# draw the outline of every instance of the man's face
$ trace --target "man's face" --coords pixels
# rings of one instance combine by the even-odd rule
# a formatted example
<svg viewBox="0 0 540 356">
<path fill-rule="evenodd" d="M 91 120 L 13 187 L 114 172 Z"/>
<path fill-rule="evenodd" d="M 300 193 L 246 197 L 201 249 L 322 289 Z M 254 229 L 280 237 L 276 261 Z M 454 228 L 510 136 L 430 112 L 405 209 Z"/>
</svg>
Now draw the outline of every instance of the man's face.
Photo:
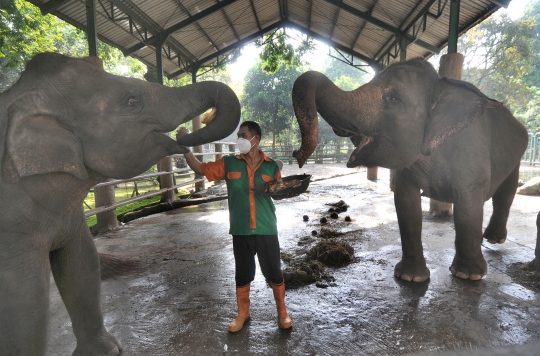
<svg viewBox="0 0 540 356">
<path fill-rule="evenodd" d="M 258 142 L 258 139 L 256 138 L 252 140 L 253 136 L 249 130 L 247 126 L 240 128 L 237 134 L 238 138 L 243 138 L 249 140 L 251 140 L 251 143 L 252 145 Z"/>
</svg>

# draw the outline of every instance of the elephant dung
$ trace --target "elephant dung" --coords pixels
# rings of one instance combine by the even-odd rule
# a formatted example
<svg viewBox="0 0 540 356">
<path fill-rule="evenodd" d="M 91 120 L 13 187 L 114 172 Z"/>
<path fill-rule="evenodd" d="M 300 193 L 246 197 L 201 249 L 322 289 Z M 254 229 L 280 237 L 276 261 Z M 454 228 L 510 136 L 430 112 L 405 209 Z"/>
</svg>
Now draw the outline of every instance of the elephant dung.
<svg viewBox="0 0 540 356">
<path fill-rule="evenodd" d="M 317 260 L 329 266 L 338 267 L 346 265 L 352 262 L 354 257 L 354 249 L 347 243 L 342 241 L 324 240 L 320 242 L 307 253 L 310 258 Z"/>
</svg>

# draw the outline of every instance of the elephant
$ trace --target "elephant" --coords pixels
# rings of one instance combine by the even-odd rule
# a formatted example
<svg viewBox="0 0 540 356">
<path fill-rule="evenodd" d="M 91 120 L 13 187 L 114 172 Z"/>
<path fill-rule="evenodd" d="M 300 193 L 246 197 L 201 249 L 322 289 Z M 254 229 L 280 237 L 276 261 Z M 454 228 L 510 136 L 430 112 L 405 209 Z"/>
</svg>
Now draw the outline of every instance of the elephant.
<svg viewBox="0 0 540 356">
<path fill-rule="evenodd" d="M 402 257 L 393 270 L 395 277 L 408 281 L 421 282 L 429 279 L 430 273 L 424 257 L 421 237 L 422 225 L 421 195 L 454 205 L 455 255 L 449 271 L 460 279 L 480 280 L 487 272 L 487 264 L 480 249 L 484 237 L 489 243 L 503 243 L 507 236 L 506 224 L 517 187 L 520 161 L 528 143 L 527 130 L 502 103 L 487 97 L 476 87 L 468 82 L 439 77 L 432 65 L 421 57 L 389 65 L 369 82 L 352 91 L 342 91 L 321 73 L 312 71 L 304 73 L 296 79 L 292 92 L 292 102 L 302 137 L 301 147 L 293 153 L 301 168 L 316 147 L 318 134 L 317 111 L 339 137 L 349 137 L 355 147 L 348 160 L 347 167 L 383 167 L 396 170 L 394 184 L 394 199 L 401 239 Z M 484 202 L 492 198 L 493 212 L 486 230 L 482 233 Z"/>
<path fill-rule="evenodd" d="M 41 53 L 31 59 L 17 82 L 0 95 L 0 125 L 3 142 L 0 149 L 1 165 L 0 196 L 0 355 L 43 355 L 46 350 L 50 279 L 51 271 L 69 315 L 77 342 L 73 355 L 118 355 L 122 344 L 104 328 L 100 299 L 100 265 L 97 251 L 83 213 L 83 201 L 91 187 L 110 178 L 126 179 L 141 174 L 163 157 L 186 152 L 185 146 L 195 146 L 225 138 L 236 129 L 240 119 L 240 106 L 237 96 L 227 85 L 211 81 L 173 88 L 136 79 L 112 75 L 85 61 L 55 53 Z M 166 134 L 213 106 L 217 112 L 215 119 L 203 128 L 182 137 L 178 142 Z"/>
</svg>

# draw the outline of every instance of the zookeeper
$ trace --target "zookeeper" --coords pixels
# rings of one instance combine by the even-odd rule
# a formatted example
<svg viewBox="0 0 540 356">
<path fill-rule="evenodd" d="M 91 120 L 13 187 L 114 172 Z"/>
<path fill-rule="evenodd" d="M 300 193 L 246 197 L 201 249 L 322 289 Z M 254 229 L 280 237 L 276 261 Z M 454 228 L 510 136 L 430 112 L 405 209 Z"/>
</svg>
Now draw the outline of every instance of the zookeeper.
<svg viewBox="0 0 540 356">
<path fill-rule="evenodd" d="M 225 156 L 213 162 L 202 163 L 190 152 L 184 154 L 187 164 L 197 175 L 203 175 L 210 181 L 225 180 L 227 185 L 230 226 L 229 232 L 233 237 L 233 249 L 235 261 L 235 275 L 237 306 L 238 310 L 236 319 L 230 323 L 228 330 L 233 333 L 241 330 L 244 324 L 250 320 L 250 284 L 254 280 L 256 267 L 255 260 L 255 254 L 257 254 L 261 270 L 266 280 L 270 282 L 277 308 L 278 324 L 281 329 L 288 329 L 292 328 L 292 322 L 286 310 L 285 300 L 285 285 L 281 269 L 280 248 L 278 238 L 277 221 L 275 213 L 275 208 L 271 196 L 255 195 L 251 189 L 255 186 L 281 177 L 280 168 L 276 162 L 268 157 L 259 148 L 262 136 L 261 129 L 258 123 L 251 121 L 244 121 L 239 127 L 237 144 L 240 154 Z"/>
</svg>

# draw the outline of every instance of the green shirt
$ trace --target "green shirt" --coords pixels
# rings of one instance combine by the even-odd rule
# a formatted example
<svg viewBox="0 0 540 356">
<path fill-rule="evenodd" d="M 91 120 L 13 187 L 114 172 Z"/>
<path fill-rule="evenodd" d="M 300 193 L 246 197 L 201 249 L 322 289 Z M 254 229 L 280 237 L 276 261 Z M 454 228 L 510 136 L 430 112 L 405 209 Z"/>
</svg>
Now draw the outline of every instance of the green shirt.
<svg viewBox="0 0 540 356">
<path fill-rule="evenodd" d="M 214 162 L 202 163 L 203 172 L 209 181 L 222 180 L 226 181 L 228 193 L 228 202 L 230 217 L 230 228 L 229 233 L 233 235 L 277 235 L 277 221 L 275 213 L 275 207 L 270 196 L 257 195 L 250 189 L 255 186 L 281 177 L 278 164 L 267 156 L 260 150 L 261 162 L 252 170 L 247 162 L 244 154 L 226 156 Z"/>
</svg>

